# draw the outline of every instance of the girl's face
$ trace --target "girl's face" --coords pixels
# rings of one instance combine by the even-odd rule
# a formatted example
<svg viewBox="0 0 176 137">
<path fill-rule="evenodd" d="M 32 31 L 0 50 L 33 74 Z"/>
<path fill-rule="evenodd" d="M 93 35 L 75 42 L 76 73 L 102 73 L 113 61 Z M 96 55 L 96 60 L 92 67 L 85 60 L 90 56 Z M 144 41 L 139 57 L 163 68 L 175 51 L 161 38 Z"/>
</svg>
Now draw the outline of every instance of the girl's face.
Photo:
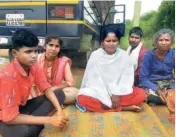
<svg viewBox="0 0 176 137">
<path fill-rule="evenodd" d="M 118 40 L 118 39 L 114 33 L 108 33 L 108 34 L 102 43 L 103 47 L 107 54 L 111 54 L 110 55 L 115 53 L 116 50 L 118 46 L 119 41 Z"/>
<path fill-rule="evenodd" d="M 59 40 L 57 39 L 52 39 L 46 46 L 46 54 L 51 57 L 56 57 L 60 51 L 60 47 Z"/>
<path fill-rule="evenodd" d="M 169 34 L 161 34 L 159 38 L 158 37 L 157 46 L 156 44 L 157 49 L 159 49 L 161 51 L 168 51 L 171 47 L 172 46 L 172 42 L 171 38 Z"/>
</svg>

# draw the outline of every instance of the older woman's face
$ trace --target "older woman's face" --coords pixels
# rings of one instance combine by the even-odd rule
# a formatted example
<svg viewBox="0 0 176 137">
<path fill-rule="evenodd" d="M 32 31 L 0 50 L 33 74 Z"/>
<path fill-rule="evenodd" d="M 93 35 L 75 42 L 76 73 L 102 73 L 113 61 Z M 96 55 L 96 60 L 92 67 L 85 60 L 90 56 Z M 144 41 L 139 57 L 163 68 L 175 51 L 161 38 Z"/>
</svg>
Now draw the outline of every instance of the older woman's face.
<svg viewBox="0 0 176 137">
<path fill-rule="evenodd" d="M 114 54 L 118 46 L 119 40 L 118 39 L 114 33 L 108 33 L 107 37 L 105 38 L 102 44 L 104 49 L 107 53 L 108 54 Z"/>
<path fill-rule="evenodd" d="M 156 47 L 160 50 L 163 51 L 167 51 L 171 48 L 172 44 L 171 36 L 168 34 L 161 34 L 159 38 L 158 39 Z"/>
<path fill-rule="evenodd" d="M 60 47 L 59 40 L 55 39 L 52 39 L 46 46 L 46 54 L 51 57 L 56 57 L 60 51 Z"/>
</svg>

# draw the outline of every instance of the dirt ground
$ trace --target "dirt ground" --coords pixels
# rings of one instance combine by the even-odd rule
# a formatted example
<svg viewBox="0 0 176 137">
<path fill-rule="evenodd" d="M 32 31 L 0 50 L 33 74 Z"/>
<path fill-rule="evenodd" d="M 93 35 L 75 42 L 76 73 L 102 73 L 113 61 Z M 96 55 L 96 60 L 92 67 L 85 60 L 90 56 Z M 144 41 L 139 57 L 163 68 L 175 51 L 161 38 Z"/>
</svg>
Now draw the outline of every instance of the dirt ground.
<svg viewBox="0 0 176 137">
<path fill-rule="evenodd" d="M 75 87 L 79 88 L 81 84 L 84 73 L 84 70 L 86 70 L 78 67 L 74 67 L 73 66 L 72 71 L 74 77 L 75 83 Z"/>
</svg>

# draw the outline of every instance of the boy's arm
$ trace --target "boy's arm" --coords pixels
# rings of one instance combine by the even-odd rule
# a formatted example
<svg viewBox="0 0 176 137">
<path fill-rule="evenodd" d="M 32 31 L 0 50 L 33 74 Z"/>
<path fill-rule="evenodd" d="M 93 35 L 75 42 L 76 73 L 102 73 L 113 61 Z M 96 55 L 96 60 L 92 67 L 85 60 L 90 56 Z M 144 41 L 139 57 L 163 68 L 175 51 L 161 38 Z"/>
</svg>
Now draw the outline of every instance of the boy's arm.
<svg viewBox="0 0 176 137">
<path fill-rule="evenodd" d="M 19 124 L 34 125 L 41 125 L 48 124 L 54 126 L 58 128 L 62 128 L 67 124 L 68 120 L 69 119 L 63 116 L 51 116 L 53 117 L 45 116 L 36 116 L 28 115 L 20 114 L 13 119 L 5 123 L 7 124 L 11 124 L 15 125 Z"/>
<path fill-rule="evenodd" d="M 41 117 L 37 116 L 28 115 L 22 114 L 17 115 L 14 119 L 13 119 L 5 123 L 8 124 L 27 124 L 31 125 L 32 124 L 40 125 L 45 124 L 49 124 L 50 118 L 50 117 L 39 116 Z"/>
<path fill-rule="evenodd" d="M 0 120 L 1 120 L 7 124 L 40 124 L 48 124 L 52 125 L 56 127 L 64 127 L 68 120 L 69 119 L 63 116 L 57 116 L 47 117 L 39 116 L 35 116 L 20 114 L 19 109 L 18 103 L 17 102 L 19 97 L 18 90 L 18 85 L 16 81 L 9 76 L 2 76 L 0 72 Z M 16 93 L 16 94 L 13 93 L 17 92 Z"/>
<path fill-rule="evenodd" d="M 40 65 L 41 64 L 36 64 L 35 68 L 36 70 L 34 78 L 35 76 L 35 83 L 38 87 L 40 91 L 43 91 L 46 97 L 50 100 L 57 111 L 61 113 L 59 114 L 63 114 L 62 109 L 60 105 L 58 100 L 57 99 L 55 94 L 54 93 L 55 89 L 54 87 L 50 87 L 52 86 L 48 83 L 43 71 Z"/>
</svg>

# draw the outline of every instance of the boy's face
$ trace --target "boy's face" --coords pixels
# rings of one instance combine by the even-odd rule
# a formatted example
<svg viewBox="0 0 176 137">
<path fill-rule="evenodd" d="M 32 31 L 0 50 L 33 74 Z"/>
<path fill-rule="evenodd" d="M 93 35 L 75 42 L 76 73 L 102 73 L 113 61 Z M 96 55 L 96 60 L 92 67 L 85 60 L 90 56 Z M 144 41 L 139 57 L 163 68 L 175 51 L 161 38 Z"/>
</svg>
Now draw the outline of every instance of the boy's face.
<svg viewBox="0 0 176 137">
<path fill-rule="evenodd" d="M 129 37 L 129 44 L 134 47 L 138 46 L 141 41 L 141 37 L 135 33 L 132 33 Z"/>
<path fill-rule="evenodd" d="M 14 50 L 13 53 L 14 56 L 18 61 L 21 65 L 22 67 L 29 68 L 34 64 L 36 63 L 38 55 L 38 50 L 37 46 L 35 47 L 23 47 L 18 50 Z"/>
</svg>

